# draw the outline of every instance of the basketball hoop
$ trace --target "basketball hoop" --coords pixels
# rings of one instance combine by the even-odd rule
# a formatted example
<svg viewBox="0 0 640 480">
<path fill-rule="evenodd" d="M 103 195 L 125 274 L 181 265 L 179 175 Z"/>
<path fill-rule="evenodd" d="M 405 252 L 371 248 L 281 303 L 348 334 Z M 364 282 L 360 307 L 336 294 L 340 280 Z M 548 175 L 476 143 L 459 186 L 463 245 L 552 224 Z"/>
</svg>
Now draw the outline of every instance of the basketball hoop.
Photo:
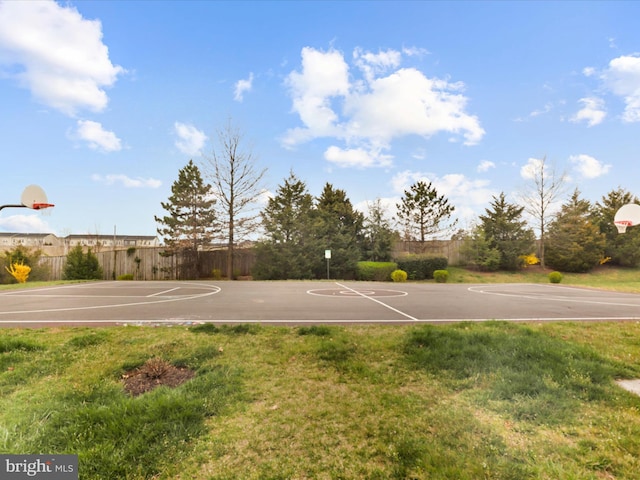
<svg viewBox="0 0 640 480">
<path fill-rule="evenodd" d="M 614 222 L 619 234 L 620 233 L 621 234 L 626 232 L 627 227 L 632 226 L 632 222 L 627 220 L 619 220 Z"/>
<path fill-rule="evenodd" d="M 54 204 L 44 203 L 33 203 L 31 207 L 32 209 L 37 210 L 50 208 L 55 206 Z"/>
<path fill-rule="evenodd" d="M 614 216 L 614 222 L 619 234 L 625 233 L 627 228 L 640 225 L 640 204 L 631 203 L 621 206 Z"/>
<path fill-rule="evenodd" d="M 21 203 L 17 204 L 12 204 L 0 205 L 0 210 L 7 207 L 16 208 L 28 208 L 36 210 L 46 210 L 55 205 L 48 203 L 47 197 L 43 189 L 37 185 L 29 185 L 24 190 L 21 197 Z"/>
</svg>

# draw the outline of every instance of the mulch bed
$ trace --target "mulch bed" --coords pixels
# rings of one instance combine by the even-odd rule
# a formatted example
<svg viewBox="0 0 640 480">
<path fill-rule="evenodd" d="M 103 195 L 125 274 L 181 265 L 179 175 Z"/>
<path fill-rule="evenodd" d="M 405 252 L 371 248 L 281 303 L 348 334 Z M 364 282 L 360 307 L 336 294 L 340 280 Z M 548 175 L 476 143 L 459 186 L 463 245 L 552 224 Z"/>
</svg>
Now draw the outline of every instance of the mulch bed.
<svg viewBox="0 0 640 480">
<path fill-rule="evenodd" d="M 122 376 L 125 391 L 133 396 L 138 396 L 150 391 L 158 387 L 163 386 L 174 388 L 184 383 L 195 376 L 195 372 L 187 367 L 177 367 L 164 360 L 158 358 L 154 358 L 149 360 L 142 366 L 124 373 Z"/>
</svg>

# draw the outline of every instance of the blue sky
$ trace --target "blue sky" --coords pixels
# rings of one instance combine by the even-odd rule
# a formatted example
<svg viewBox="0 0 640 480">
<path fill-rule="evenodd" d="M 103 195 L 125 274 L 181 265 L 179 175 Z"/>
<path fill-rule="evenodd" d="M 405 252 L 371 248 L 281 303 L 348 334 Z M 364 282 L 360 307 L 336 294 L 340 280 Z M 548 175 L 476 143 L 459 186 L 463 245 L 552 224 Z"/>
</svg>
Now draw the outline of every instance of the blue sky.
<svg viewBox="0 0 640 480">
<path fill-rule="evenodd" d="M 380 199 L 392 212 L 404 189 L 419 179 L 429 181 L 455 206 L 461 227 L 468 227 L 501 191 L 514 203 L 531 182 L 527 177 L 528 166 L 544 157 L 558 170 L 567 172 L 567 196 L 577 187 L 593 203 L 618 186 L 640 196 L 640 39 L 638 2 L 509 2 L 261 1 L 257 2 L 187 1 L 24 1 L 0 1 L 0 152 L 3 172 L 0 204 L 16 204 L 25 185 L 40 184 L 56 207 L 46 215 L 26 209 L 5 209 L 0 212 L 0 231 L 101 234 L 156 235 L 155 215 L 164 215 L 160 202 L 166 201 L 179 170 L 192 159 L 200 166 L 217 146 L 217 132 L 230 121 L 244 133 L 244 146 L 267 171 L 264 186 L 267 196 L 293 171 L 318 196 L 326 182 L 346 191 L 353 204 L 365 211 L 367 203 Z"/>
</svg>

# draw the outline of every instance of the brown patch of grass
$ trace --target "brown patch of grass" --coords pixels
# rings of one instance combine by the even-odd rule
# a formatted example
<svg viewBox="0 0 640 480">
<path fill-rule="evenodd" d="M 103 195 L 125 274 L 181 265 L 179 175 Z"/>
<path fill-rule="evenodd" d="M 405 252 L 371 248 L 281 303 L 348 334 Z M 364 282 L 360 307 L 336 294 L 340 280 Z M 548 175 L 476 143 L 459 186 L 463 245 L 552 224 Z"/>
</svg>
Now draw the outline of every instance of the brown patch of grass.
<svg viewBox="0 0 640 480">
<path fill-rule="evenodd" d="M 132 396 L 139 396 L 160 386 L 165 386 L 174 388 L 184 383 L 195 376 L 195 372 L 185 367 L 177 367 L 160 358 L 157 357 L 147 360 L 144 365 L 138 368 L 127 372 L 122 376 L 125 390 Z"/>
</svg>

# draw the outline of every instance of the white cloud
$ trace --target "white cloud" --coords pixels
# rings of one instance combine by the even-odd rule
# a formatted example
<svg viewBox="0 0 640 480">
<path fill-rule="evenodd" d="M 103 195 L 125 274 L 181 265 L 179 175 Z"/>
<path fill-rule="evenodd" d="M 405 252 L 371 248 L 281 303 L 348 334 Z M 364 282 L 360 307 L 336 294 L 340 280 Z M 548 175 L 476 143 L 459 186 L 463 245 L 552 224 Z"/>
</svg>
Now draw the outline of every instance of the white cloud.
<svg viewBox="0 0 640 480">
<path fill-rule="evenodd" d="M 366 150 L 361 148 L 345 149 L 335 146 L 331 146 L 325 151 L 324 156 L 326 160 L 341 167 L 354 167 L 361 168 L 383 166 L 387 166 L 391 165 L 392 157 L 373 150 Z"/>
<path fill-rule="evenodd" d="M 600 124 L 603 121 L 607 114 L 604 108 L 604 102 L 602 99 L 595 97 L 586 97 L 579 100 L 579 101 L 583 106 L 570 120 L 575 123 L 578 123 L 582 121 L 586 121 L 589 127 Z"/>
<path fill-rule="evenodd" d="M 347 147 L 344 151 L 356 150 L 377 151 L 389 149 L 393 140 L 402 136 L 417 135 L 428 137 L 443 132 L 462 137 L 465 144 L 471 145 L 479 142 L 485 133 L 476 117 L 466 113 L 467 98 L 461 93 L 465 87 L 462 83 L 428 77 L 415 68 L 399 68 L 403 53 L 389 50 L 373 54 L 357 48 L 354 53 L 354 64 L 363 74 L 359 79 L 346 62 L 343 54 L 335 50 L 324 52 L 306 46 L 302 51 L 302 70 L 290 72 L 287 81 L 292 99 L 292 109 L 300 118 L 302 126 L 288 131 L 283 140 L 284 145 L 290 147 L 317 138 L 327 137 L 345 141 Z M 381 166 L 380 162 L 374 162 L 369 166 Z"/>
<path fill-rule="evenodd" d="M 393 50 L 382 51 L 376 54 L 356 48 L 354 51 L 353 56 L 355 64 L 361 69 L 365 77 L 368 82 L 372 81 L 376 75 L 383 74 L 391 69 L 396 68 L 400 65 L 402 56 L 401 52 Z"/>
<path fill-rule="evenodd" d="M 602 75 L 605 82 L 614 94 L 622 97 L 626 105 L 622 118 L 627 122 L 636 122 L 640 121 L 640 56 L 633 55 L 629 56 L 620 56 L 610 61 L 608 68 Z"/>
<path fill-rule="evenodd" d="M 417 56 L 421 57 L 422 56 L 428 55 L 431 53 L 426 49 L 418 47 L 403 47 L 402 52 L 404 54 L 410 57 L 413 56 Z"/>
<path fill-rule="evenodd" d="M 487 160 L 483 160 L 477 167 L 477 171 L 481 173 L 486 172 L 491 169 L 496 167 L 495 163 Z"/>
<path fill-rule="evenodd" d="M 385 197 L 377 198 L 373 201 L 369 201 L 367 200 L 358 202 L 354 205 L 354 209 L 362 213 L 367 218 L 372 214 L 372 208 L 378 204 L 380 206 L 383 219 L 393 226 L 396 220 L 397 214 L 397 210 L 396 205 L 401 202 L 401 196 L 395 196 L 393 197 Z"/>
<path fill-rule="evenodd" d="M 104 129 L 100 123 L 88 120 L 78 120 L 77 124 L 77 128 L 72 137 L 79 140 L 86 141 L 90 149 L 106 152 L 120 151 L 122 149 L 121 140 L 112 132 Z"/>
<path fill-rule="evenodd" d="M 14 1 L 0 2 L 0 67 L 4 67 L 4 74 L 17 80 L 22 87 L 27 88 L 38 101 L 72 116 L 80 109 L 87 109 L 98 112 L 104 110 L 109 100 L 104 89 L 113 85 L 125 69 L 111 63 L 107 46 L 102 43 L 101 23 L 97 20 L 87 20 L 73 7 L 64 7 L 51 0 L 43 1 Z"/>
<path fill-rule="evenodd" d="M 128 188 L 159 188 L 163 183 L 159 180 L 151 178 L 146 179 L 142 178 L 131 178 L 123 174 L 109 174 L 104 176 L 95 174 L 91 177 L 94 181 L 108 185 L 120 184 Z"/>
<path fill-rule="evenodd" d="M 401 69 L 386 77 L 374 79 L 366 91 L 356 93 L 346 99 L 345 114 L 349 117 L 347 133 L 349 137 L 366 139 L 375 145 L 386 145 L 394 138 L 410 135 L 418 135 L 429 137 L 440 132 L 445 132 L 463 135 L 465 144 L 471 145 L 480 141 L 484 133 L 476 117 L 467 115 L 464 111 L 467 99 L 459 93 L 464 86 L 460 83 L 451 83 L 444 80 L 429 79 L 416 69 Z"/>
<path fill-rule="evenodd" d="M 526 164 L 520 168 L 520 173 L 521 177 L 526 180 L 533 180 L 540 171 L 541 166 L 543 165 L 543 159 L 529 158 Z M 549 167 L 545 163 L 544 168 L 546 172 Z"/>
<path fill-rule="evenodd" d="M 550 112 L 553 108 L 553 106 L 551 103 L 547 103 L 542 109 L 532 111 L 529 115 L 531 117 L 535 118 L 535 117 L 543 115 Z"/>
<path fill-rule="evenodd" d="M 13 215 L 2 218 L 0 218 L 0 229 L 9 232 L 34 233 L 48 233 L 52 231 L 51 227 L 45 222 L 41 216 L 37 214 L 31 215 Z"/>
<path fill-rule="evenodd" d="M 240 80 L 235 83 L 234 96 L 234 100 L 241 102 L 243 101 L 244 93 L 252 90 L 253 79 L 254 79 L 253 73 L 250 73 L 249 78 L 245 80 L 244 78 Z"/>
<path fill-rule="evenodd" d="M 569 157 L 571 163 L 575 164 L 577 170 L 582 177 L 590 179 L 599 177 L 609 172 L 611 165 L 604 164 L 595 158 L 585 154 L 578 155 L 574 155 Z"/>
<path fill-rule="evenodd" d="M 175 146 L 184 154 L 192 156 L 199 155 L 201 152 L 208 137 L 201 131 L 192 125 L 186 124 L 179 122 L 174 122 L 174 131 L 178 138 L 175 142 Z"/>
<path fill-rule="evenodd" d="M 348 75 L 348 67 L 341 53 L 333 50 L 325 53 L 306 47 L 302 51 L 302 72 L 291 72 L 287 79 L 287 83 L 290 88 L 293 104 L 292 108 L 299 116 L 306 128 L 297 128 L 289 131 L 284 141 L 285 145 L 292 146 L 316 137 L 331 136 L 338 136 L 339 131 L 334 124 L 338 117 L 331 107 L 331 97 L 343 97 L 347 95 L 350 87 Z"/>
</svg>

